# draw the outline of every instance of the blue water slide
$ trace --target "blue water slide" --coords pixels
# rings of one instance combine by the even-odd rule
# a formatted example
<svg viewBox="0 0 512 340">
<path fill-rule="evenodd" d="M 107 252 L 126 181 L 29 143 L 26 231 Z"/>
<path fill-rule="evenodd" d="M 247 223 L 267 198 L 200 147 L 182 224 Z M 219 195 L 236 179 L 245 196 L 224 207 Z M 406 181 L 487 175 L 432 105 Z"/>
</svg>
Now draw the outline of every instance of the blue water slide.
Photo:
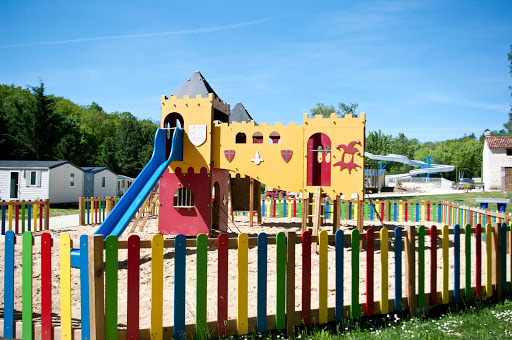
<svg viewBox="0 0 512 340">
<path fill-rule="evenodd" d="M 172 138 L 172 147 L 168 158 L 166 154 L 166 137 L 168 130 L 158 128 L 155 138 L 153 155 L 148 163 L 116 205 L 98 229 L 93 233 L 103 235 L 104 239 L 110 235 L 120 236 L 124 231 L 134 216 L 140 208 L 156 184 L 172 161 L 183 161 L 183 129 L 175 127 Z M 71 252 L 71 265 L 74 267 L 80 267 L 80 249 L 73 249 Z"/>
</svg>

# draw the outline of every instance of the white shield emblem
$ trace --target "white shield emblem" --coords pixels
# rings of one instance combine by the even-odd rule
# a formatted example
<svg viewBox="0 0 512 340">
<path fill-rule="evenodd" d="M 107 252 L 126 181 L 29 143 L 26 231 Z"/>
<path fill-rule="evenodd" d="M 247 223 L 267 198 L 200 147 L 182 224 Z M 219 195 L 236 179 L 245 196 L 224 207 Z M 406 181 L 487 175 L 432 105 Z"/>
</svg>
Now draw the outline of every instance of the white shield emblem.
<svg viewBox="0 0 512 340">
<path fill-rule="evenodd" d="M 207 125 L 189 125 L 188 137 L 191 143 L 195 146 L 199 146 L 203 144 L 206 140 L 206 131 Z"/>
</svg>

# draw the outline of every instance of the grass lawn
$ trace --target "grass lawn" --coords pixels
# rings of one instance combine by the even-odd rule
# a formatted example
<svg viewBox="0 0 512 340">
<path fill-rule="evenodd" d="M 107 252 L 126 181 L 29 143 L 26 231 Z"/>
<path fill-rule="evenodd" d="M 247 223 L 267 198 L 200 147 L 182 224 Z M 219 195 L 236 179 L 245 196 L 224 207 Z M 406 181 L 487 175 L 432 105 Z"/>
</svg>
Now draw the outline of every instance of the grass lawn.
<svg viewBox="0 0 512 340">
<path fill-rule="evenodd" d="M 465 193 L 461 190 L 459 193 L 451 194 L 431 195 L 411 196 L 375 198 L 372 198 L 372 200 L 380 200 L 382 199 L 392 201 L 397 200 L 420 201 L 445 201 L 467 205 L 479 207 L 479 205 L 475 199 L 478 198 L 507 198 L 511 200 L 511 204 L 508 204 L 506 210 L 508 212 L 512 212 L 512 193 L 506 193 L 501 191 L 485 192 L 471 192 Z M 497 209 L 496 204 L 490 204 L 489 208 L 495 210 Z"/>
<path fill-rule="evenodd" d="M 78 204 L 79 203 L 69 203 L 67 204 L 50 204 L 50 217 L 79 214 L 77 213 L 79 213 Z"/>
<path fill-rule="evenodd" d="M 304 331 L 299 338 L 312 339 L 335 339 L 339 338 L 360 339 L 374 338 L 395 340 L 401 338 L 442 339 L 456 338 L 477 339 L 500 339 L 512 337 L 512 301 L 508 300 L 499 304 L 491 300 L 474 300 L 467 305 L 463 303 L 446 307 L 442 307 L 424 316 L 412 318 L 391 314 L 384 317 L 363 319 L 358 322 L 349 321 L 336 325 L 329 329 Z"/>
<path fill-rule="evenodd" d="M 512 301 L 497 302 L 493 300 L 482 299 L 472 301 L 468 303 L 463 302 L 456 305 L 440 306 L 424 315 L 412 318 L 395 313 L 368 318 L 363 318 L 357 321 L 347 320 L 337 324 L 332 323 L 323 328 L 315 327 L 308 329 L 300 329 L 296 331 L 296 339 L 371 339 L 369 338 L 394 340 L 401 339 L 451 339 L 455 338 L 470 339 L 497 339 L 512 338 Z M 287 339 L 286 333 L 282 331 L 274 331 L 263 334 L 252 334 L 248 336 L 233 338 L 268 339 Z"/>
</svg>

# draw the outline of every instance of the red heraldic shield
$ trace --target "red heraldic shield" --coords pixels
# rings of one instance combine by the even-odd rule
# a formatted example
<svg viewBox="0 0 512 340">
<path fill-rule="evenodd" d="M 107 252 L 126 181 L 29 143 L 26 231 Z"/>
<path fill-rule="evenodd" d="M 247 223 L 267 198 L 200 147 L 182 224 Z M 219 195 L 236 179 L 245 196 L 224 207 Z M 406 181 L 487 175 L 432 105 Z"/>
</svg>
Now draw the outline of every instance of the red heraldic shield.
<svg viewBox="0 0 512 340">
<path fill-rule="evenodd" d="M 233 160 L 233 159 L 235 155 L 235 150 L 224 150 L 224 154 L 225 156 L 229 163 L 230 162 Z"/>
<path fill-rule="evenodd" d="M 283 159 L 286 163 L 288 163 L 292 156 L 293 152 L 292 150 L 281 150 L 281 154 Z"/>
</svg>

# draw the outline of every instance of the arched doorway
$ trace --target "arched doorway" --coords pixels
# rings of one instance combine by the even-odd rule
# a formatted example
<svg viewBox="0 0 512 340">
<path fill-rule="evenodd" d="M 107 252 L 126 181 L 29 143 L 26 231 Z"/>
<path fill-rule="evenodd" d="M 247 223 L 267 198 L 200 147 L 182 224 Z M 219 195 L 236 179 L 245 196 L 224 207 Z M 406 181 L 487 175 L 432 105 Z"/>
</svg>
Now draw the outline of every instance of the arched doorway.
<svg viewBox="0 0 512 340">
<path fill-rule="evenodd" d="M 316 133 L 311 136 L 308 141 L 307 148 L 308 167 L 307 172 L 307 186 L 331 186 L 331 142 L 329 137 L 323 133 Z"/>
<path fill-rule="evenodd" d="M 176 112 L 173 112 L 169 114 L 165 117 L 163 128 L 168 129 L 167 131 L 166 146 L 166 156 L 168 157 L 170 153 L 172 145 L 172 141 L 173 131 L 172 129 L 176 127 L 184 128 L 184 122 L 183 118 L 180 114 Z"/>
<path fill-rule="evenodd" d="M 215 182 L 212 189 L 212 215 L 211 213 L 212 219 L 212 229 L 214 229 L 219 230 L 220 228 L 220 199 L 221 195 L 220 190 L 220 186 L 218 182 Z"/>
</svg>

